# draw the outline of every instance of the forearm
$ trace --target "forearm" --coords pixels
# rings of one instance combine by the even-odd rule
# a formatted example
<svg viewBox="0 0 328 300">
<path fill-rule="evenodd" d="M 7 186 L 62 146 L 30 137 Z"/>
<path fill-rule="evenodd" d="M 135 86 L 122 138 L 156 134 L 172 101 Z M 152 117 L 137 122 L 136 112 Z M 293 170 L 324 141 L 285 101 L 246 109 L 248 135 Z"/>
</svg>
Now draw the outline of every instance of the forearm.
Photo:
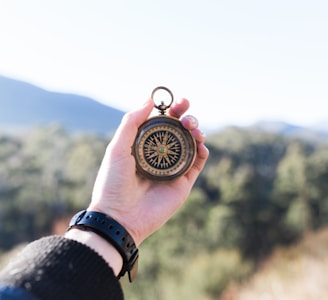
<svg viewBox="0 0 328 300">
<path fill-rule="evenodd" d="M 0 284 L 28 290 L 41 299 L 53 300 L 94 299 L 123 299 L 122 291 L 115 274 L 103 257 L 89 247 L 70 238 L 55 236 L 38 240 L 28 245 L 0 274 Z M 94 237 L 82 237 L 89 242 L 94 241 Z"/>
<path fill-rule="evenodd" d="M 95 233 L 90 231 L 85 231 L 77 229 L 72 229 L 65 233 L 65 237 L 79 242 L 88 246 L 94 250 L 100 255 L 102 256 L 107 263 L 112 269 L 115 275 L 117 276 L 122 268 L 123 262 L 122 258 L 118 251 L 109 243 L 101 237 Z"/>
</svg>

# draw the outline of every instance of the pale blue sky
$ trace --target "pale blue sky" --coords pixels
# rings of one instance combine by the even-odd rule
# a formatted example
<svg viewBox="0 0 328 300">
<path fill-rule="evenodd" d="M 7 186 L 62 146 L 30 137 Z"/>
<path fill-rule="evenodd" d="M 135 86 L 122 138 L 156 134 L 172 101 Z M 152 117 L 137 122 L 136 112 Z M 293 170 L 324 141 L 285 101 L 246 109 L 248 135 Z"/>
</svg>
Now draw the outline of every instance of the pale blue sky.
<svg viewBox="0 0 328 300">
<path fill-rule="evenodd" d="M 69 92 L 85 95 L 123 110 L 129 110 L 139 106 L 148 98 L 153 88 L 159 85 L 164 85 L 171 89 L 176 98 L 185 97 L 191 101 L 191 113 L 197 116 L 203 128 L 215 128 L 226 124 L 247 125 L 260 120 L 283 120 L 301 125 L 311 125 L 328 119 L 328 0 L 299 1 L 293 0 L 258 1 L 252 0 L 213 1 L 171 0 L 162 1 L 130 0 L 115 1 L 107 0 L 0 0 L 0 74 L 28 81 L 50 90 Z"/>
</svg>

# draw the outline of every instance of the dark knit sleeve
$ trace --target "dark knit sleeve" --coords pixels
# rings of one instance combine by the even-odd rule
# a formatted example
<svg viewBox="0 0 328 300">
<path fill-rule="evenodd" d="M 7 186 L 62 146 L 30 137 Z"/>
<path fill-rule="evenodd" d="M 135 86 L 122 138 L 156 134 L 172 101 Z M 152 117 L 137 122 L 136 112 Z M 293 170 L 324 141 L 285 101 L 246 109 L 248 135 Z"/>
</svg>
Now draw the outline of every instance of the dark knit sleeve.
<svg viewBox="0 0 328 300">
<path fill-rule="evenodd" d="M 118 280 L 112 270 L 101 256 L 96 253 L 95 251 L 83 244 L 60 236 L 51 236 L 36 241 L 30 244 L 17 256 L 9 264 L 0 274 L 0 284 L 27 290 L 42 300 L 66 300 L 71 299 L 86 300 L 95 299 L 100 300 L 104 299 L 108 300 L 115 299 L 119 300 L 123 299 L 123 295 L 121 287 Z"/>
</svg>

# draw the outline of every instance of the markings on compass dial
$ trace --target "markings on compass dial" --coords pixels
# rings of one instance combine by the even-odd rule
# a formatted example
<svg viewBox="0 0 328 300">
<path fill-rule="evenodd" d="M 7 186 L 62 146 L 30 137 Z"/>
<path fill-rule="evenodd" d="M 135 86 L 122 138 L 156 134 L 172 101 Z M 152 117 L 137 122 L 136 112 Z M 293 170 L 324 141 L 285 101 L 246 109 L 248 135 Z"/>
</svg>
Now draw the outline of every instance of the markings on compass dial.
<svg viewBox="0 0 328 300">
<path fill-rule="evenodd" d="M 182 148 L 180 140 L 178 139 L 176 135 L 169 131 L 163 130 L 159 130 L 149 134 L 145 140 L 143 147 L 144 153 L 144 157 L 148 164 L 157 169 L 165 170 L 173 167 L 179 160 L 181 156 L 181 148 Z"/>
</svg>

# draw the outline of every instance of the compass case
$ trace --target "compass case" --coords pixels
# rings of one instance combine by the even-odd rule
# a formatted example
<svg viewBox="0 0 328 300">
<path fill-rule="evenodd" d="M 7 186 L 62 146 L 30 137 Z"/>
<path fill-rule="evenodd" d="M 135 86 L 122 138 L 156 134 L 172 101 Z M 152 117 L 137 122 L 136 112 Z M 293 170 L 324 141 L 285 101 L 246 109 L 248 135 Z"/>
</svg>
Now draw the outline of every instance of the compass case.
<svg viewBox="0 0 328 300">
<path fill-rule="evenodd" d="M 148 119 L 140 126 L 135 140 L 133 146 L 132 153 L 135 158 L 137 172 L 147 178 L 160 181 L 171 180 L 183 175 L 189 170 L 195 160 L 196 152 L 196 143 L 189 130 L 185 129 L 178 119 L 170 116 L 163 115 Z"/>
</svg>

